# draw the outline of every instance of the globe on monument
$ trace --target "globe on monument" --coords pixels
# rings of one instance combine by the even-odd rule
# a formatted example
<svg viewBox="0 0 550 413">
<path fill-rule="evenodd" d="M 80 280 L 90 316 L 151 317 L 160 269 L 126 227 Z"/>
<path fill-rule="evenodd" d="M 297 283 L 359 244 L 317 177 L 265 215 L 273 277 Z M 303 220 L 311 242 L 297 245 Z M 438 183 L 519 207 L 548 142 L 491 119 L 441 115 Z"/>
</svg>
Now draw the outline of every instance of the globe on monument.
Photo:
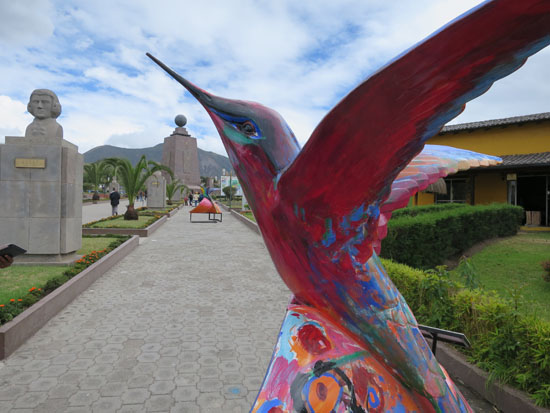
<svg viewBox="0 0 550 413">
<path fill-rule="evenodd" d="M 183 127 L 186 125 L 187 121 L 186 117 L 184 115 L 180 114 L 178 114 L 175 118 L 175 122 L 178 127 Z"/>
</svg>

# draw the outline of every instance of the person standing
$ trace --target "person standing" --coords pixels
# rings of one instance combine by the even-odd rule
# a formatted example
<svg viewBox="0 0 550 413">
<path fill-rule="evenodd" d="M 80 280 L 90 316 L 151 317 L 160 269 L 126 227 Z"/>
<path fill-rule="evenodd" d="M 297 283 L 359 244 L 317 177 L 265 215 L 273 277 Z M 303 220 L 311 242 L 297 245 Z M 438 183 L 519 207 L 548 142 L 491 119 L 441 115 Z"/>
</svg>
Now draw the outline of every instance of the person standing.
<svg viewBox="0 0 550 413">
<path fill-rule="evenodd" d="M 118 207 L 120 199 L 120 195 L 113 186 L 113 191 L 109 194 L 110 201 L 112 208 L 112 215 L 118 215 Z"/>
</svg>

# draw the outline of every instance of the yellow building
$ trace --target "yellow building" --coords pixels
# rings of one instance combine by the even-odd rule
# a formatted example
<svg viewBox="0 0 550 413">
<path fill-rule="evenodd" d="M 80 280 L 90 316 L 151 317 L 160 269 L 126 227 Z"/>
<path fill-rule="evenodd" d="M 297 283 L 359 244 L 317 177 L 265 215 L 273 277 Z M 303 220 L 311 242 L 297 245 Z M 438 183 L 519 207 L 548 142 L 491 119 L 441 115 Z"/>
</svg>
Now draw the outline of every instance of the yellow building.
<svg viewBox="0 0 550 413">
<path fill-rule="evenodd" d="M 428 144 L 446 145 L 501 157 L 504 161 L 501 165 L 475 169 L 454 175 L 446 179 L 447 194 L 437 194 L 425 192 L 419 194 L 414 203 L 418 205 L 433 203 L 452 202 L 464 202 L 472 204 L 486 204 L 494 202 L 505 202 L 521 206 L 527 211 L 526 224 L 549 226 L 550 178 L 550 112 L 539 114 L 445 126 L 440 133 L 429 140 Z"/>
</svg>

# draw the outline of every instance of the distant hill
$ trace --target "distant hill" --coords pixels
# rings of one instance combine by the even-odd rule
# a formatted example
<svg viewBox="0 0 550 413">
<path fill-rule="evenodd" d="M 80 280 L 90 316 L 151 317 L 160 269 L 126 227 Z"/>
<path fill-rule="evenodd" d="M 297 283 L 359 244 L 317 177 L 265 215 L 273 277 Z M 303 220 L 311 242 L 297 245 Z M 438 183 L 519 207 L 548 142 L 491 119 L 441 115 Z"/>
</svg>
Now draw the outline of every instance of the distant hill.
<svg viewBox="0 0 550 413">
<path fill-rule="evenodd" d="M 161 143 L 153 147 L 137 149 L 131 148 L 124 148 L 108 145 L 98 146 L 84 153 L 84 163 L 91 163 L 99 160 L 111 157 L 125 158 L 129 160 L 132 164 L 136 164 L 143 154 L 148 160 L 152 160 L 160 163 L 162 160 L 162 150 L 163 144 Z M 224 156 L 198 148 L 198 153 L 200 176 L 220 176 L 223 169 L 229 170 L 232 169 L 228 158 Z"/>
</svg>

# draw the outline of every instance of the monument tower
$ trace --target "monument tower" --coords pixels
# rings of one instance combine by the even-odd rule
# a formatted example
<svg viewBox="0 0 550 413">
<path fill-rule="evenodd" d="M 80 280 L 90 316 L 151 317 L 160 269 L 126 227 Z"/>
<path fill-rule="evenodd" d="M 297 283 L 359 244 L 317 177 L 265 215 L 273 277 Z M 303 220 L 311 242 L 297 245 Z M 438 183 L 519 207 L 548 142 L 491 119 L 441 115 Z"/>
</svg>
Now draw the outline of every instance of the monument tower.
<svg viewBox="0 0 550 413">
<path fill-rule="evenodd" d="M 200 178 L 197 143 L 197 139 L 191 136 L 185 127 L 187 120 L 184 115 L 176 115 L 175 122 L 177 126 L 172 134 L 164 139 L 163 149 L 162 164 L 167 166 L 173 171 L 175 178 L 179 179 L 185 185 L 191 189 L 198 189 L 201 183 Z M 180 199 L 174 197 L 174 201 Z M 179 197 L 179 191 L 177 195 Z"/>
</svg>

